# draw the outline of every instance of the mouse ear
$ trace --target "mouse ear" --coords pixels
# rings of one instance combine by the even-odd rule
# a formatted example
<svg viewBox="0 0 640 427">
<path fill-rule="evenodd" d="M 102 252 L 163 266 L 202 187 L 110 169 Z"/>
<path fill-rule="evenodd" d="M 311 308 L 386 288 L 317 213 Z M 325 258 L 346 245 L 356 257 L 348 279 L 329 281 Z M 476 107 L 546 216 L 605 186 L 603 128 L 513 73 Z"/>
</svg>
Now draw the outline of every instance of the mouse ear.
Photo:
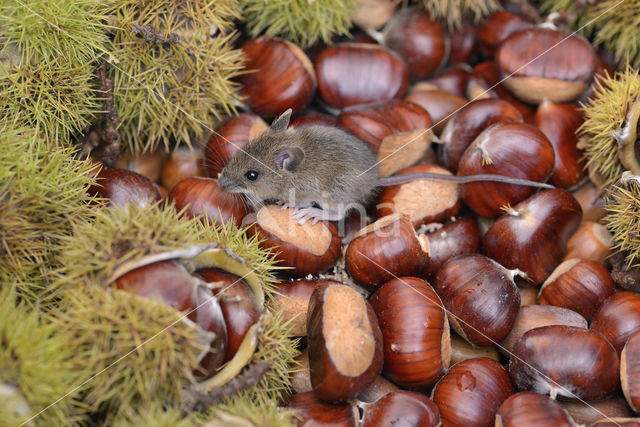
<svg viewBox="0 0 640 427">
<path fill-rule="evenodd" d="M 294 171 L 300 164 L 304 158 L 304 152 L 299 148 L 295 147 L 285 149 L 279 152 L 276 157 L 276 162 L 277 168 L 281 170 Z"/>
<path fill-rule="evenodd" d="M 274 120 L 270 127 L 271 131 L 282 131 L 286 130 L 290 120 L 292 112 L 291 107 L 283 113 Z"/>
</svg>

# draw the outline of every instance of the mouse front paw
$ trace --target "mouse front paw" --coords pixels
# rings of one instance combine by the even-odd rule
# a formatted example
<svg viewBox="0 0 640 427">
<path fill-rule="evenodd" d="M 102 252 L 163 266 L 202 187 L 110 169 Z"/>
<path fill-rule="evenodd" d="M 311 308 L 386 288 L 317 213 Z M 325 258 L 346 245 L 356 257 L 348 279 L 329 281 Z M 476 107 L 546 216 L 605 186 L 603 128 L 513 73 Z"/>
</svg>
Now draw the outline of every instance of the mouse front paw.
<svg viewBox="0 0 640 427">
<path fill-rule="evenodd" d="M 317 222 L 323 220 L 330 221 L 335 221 L 340 220 L 343 216 L 339 212 L 330 210 L 325 210 L 313 207 L 309 207 L 305 208 L 300 208 L 294 213 L 293 218 L 298 219 L 298 224 L 303 225 L 309 220 L 313 219 L 312 225 L 319 223 Z"/>
</svg>

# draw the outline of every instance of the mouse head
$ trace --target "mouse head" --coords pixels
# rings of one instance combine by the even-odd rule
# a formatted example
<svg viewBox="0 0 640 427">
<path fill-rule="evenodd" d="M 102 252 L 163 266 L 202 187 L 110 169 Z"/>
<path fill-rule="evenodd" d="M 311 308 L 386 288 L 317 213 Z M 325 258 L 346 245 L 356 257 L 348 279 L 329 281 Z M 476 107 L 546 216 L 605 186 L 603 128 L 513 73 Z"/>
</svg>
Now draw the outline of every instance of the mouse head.
<svg viewBox="0 0 640 427">
<path fill-rule="evenodd" d="M 304 153 L 295 143 L 291 130 L 287 132 L 287 128 L 291 115 L 291 108 L 275 119 L 269 129 L 249 142 L 243 149 L 239 150 L 223 169 L 217 183 L 225 190 L 236 193 L 242 193 L 252 196 L 257 196 L 260 200 L 273 199 L 286 200 L 287 190 L 292 187 L 296 170 L 304 158 Z"/>
</svg>

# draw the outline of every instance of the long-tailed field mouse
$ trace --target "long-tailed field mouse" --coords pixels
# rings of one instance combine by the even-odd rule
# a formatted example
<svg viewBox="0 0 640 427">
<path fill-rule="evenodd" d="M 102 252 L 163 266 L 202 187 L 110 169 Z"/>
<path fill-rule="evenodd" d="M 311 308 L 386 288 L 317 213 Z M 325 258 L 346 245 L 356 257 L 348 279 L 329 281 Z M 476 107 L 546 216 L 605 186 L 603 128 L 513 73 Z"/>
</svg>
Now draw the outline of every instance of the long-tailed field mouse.
<svg viewBox="0 0 640 427">
<path fill-rule="evenodd" d="M 364 142 L 339 128 L 321 125 L 312 125 L 294 129 L 287 129 L 291 114 L 290 109 L 275 119 L 267 131 L 247 143 L 243 149 L 238 151 L 223 169 L 217 183 L 227 191 L 244 194 L 251 203 L 258 204 L 270 199 L 283 203 L 287 206 L 296 208 L 295 217 L 302 223 L 310 219 L 335 221 L 343 218 L 348 210 L 369 201 L 374 194 L 377 187 L 397 185 L 419 179 L 431 179 L 463 183 L 489 181 L 553 189 L 551 185 L 499 175 L 485 174 L 466 176 L 445 175 L 426 172 L 379 178 L 376 156 Z"/>
</svg>

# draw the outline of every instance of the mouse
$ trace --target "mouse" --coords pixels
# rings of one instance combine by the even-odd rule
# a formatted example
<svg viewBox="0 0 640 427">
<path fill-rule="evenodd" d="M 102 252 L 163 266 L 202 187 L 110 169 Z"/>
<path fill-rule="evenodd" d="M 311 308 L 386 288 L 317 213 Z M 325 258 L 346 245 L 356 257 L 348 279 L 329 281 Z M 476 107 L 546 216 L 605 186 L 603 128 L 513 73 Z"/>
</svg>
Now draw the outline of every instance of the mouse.
<svg viewBox="0 0 640 427">
<path fill-rule="evenodd" d="M 288 128 L 292 110 L 288 109 L 274 120 L 268 129 L 250 141 L 231 158 L 218 177 L 218 185 L 228 192 L 243 194 L 250 203 L 257 207 L 267 200 L 274 200 L 284 208 L 295 208 L 294 217 L 301 225 L 312 219 L 314 224 L 321 220 L 338 221 L 344 218 L 349 210 L 372 201 L 379 187 L 398 185 L 420 179 L 448 181 L 460 184 L 482 181 L 488 181 L 545 188 L 555 188 L 548 184 L 500 175 L 484 174 L 460 176 L 423 172 L 379 178 L 378 160 L 374 152 L 359 138 L 337 127 L 324 125 L 309 125 L 298 128 Z"/>
</svg>

